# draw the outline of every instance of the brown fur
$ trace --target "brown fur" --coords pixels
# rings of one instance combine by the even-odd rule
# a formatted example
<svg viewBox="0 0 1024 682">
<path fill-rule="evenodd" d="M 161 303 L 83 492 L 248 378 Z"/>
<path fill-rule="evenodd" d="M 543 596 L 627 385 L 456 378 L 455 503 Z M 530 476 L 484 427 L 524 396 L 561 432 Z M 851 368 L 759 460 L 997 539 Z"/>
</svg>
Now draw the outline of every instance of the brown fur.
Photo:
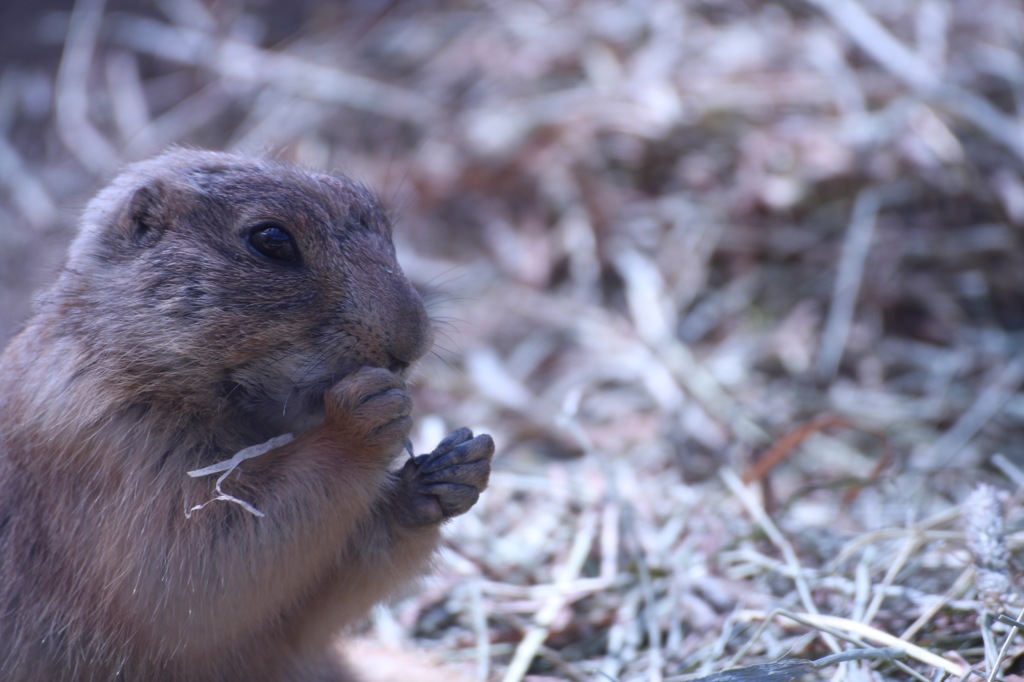
<svg viewBox="0 0 1024 682">
<path fill-rule="evenodd" d="M 431 325 L 419 298 L 397 266 L 387 221 L 373 195 L 350 181 L 307 172 L 277 163 L 208 152 L 175 151 L 129 168 L 90 203 L 60 279 L 39 301 L 35 315 L 0 357 L 0 680 L 348 680 L 350 675 L 329 655 L 331 635 L 422 571 L 438 544 L 439 523 L 470 508 L 488 481 L 491 439 L 459 429 L 434 451 L 392 470 L 410 429 L 410 401 L 401 375 L 432 343 Z M 224 482 L 224 491 L 257 507 L 262 519 L 227 501 L 216 501 L 186 516 L 189 507 L 210 500 L 214 480 L 186 475 L 286 432 L 296 439 L 244 464 Z M 260 254 L 246 242 L 252 225 L 271 219 L 288 229 L 302 255 L 298 263 L 280 263 Z"/>
</svg>

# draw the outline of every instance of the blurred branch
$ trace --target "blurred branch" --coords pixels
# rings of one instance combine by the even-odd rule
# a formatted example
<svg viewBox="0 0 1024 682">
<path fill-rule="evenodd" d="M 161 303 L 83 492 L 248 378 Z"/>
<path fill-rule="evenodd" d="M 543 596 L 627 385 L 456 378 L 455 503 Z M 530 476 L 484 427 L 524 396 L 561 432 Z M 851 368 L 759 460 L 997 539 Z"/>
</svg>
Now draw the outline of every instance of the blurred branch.
<svg viewBox="0 0 1024 682">
<path fill-rule="evenodd" d="M 790 659 L 725 671 L 697 679 L 692 682 L 787 682 L 802 679 L 820 669 L 847 662 L 863 660 L 878 660 L 893 661 L 897 658 L 906 656 L 906 652 L 896 647 L 871 649 L 854 649 L 826 656 L 813 661 L 798 659 Z"/>
<path fill-rule="evenodd" d="M 903 81 L 921 96 L 940 105 L 949 112 L 966 120 L 1024 161 L 1024 126 L 1020 120 L 1016 120 L 1002 113 L 986 100 L 969 91 L 948 83 L 928 65 L 926 61 L 899 41 L 856 0 L 807 0 L 825 14 L 866 52 L 891 73 Z"/>
<path fill-rule="evenodd" d="M 16 148 L 12 146 L 6 136 L 0 135 L 0 182 L 8 187 L 12 202 L 16 204 L 22 215 L 35 227 L 51 226 L 56 222 L 58 211 L 44 184 L 29 172 Z"/>
<path fill-rule="evenodd" d="M 843 245 L 832 295 L 828 318 L 822 337 L 817 370 L 818 378 L 823 381 L 830 381 L 837 371 L 849 333 L 862 280 L 864 267 L 870 248 L 880 202 L 876 191 L 870 188 L 861 191 L 854 204 L 852 215 Z"/>
<path fill-rule="evenodd" d="M 534 658 L 548 636 L 549 630 L 555 618 L 567 603 L 566 594 L 562 588 L 569 585 L 579 577 L 597 533 L 598 515 L 590 511 L 582 517 L 575 539 L 565 563 L 557 571 L 555 582 L 556 589 L 551 593 L 546 602 L 535 616 L 534 624 L 526 633 L 519 645 L 504 677 L 504 682 L 518 682 L 524 679 Z"/>
<path fill-rule="evenodd" d="M 884 647 L 902 651 L 904 656 L 911 658 L 951 675 L 962 678 L 973 673 L 958 663 L 938 655 L 915 644 L 896 637 L 889 633 L 867 624 L 840 617 L 815 613 L 797 613 L 784 609 L 777 609 L 767 614 L 752 611 L 740 612 L 739 619 L 745 621 L 768 621 L 780 616 L 789 619 L 807 627 L 815 628 L 821 632 L 865 648 L 868 641 L 876 642 Z M 899 661 L 890 658 L 891 662 L 905 672 L 919 679 L 924 679 L 920 674 Z M 836 661 L 837 659 L 830 656 L 822 660 Z"/>
<path fill-rule="evenodd" d="M 106 76 L 109 88 L 112 116 L 122 140 L 131 141 L 133 147 L 156 151 L 151 139 L 151 117 L 135 55 L 126 51 L 118 51 L 109 56 L 106 62 Z"/>
<path fill-rule="evenodd" d="M 818 610 L 805 577 L 805 572 L 792 545 L 771 519 L 761 504 L 750 492 L 736 473 L 727 467 L 719 469 L 719 476 L 728 489 L 741 503 L 748 513 L 782 555 L 789 570 L 801 603 L 810 616 L 819 616 Z M 842 650 L 837 640 L 827 632 L 823 632 L 822 639 L 834 653 Z"/>
<path fill-rule="evenodd" d="M 1018 353 L 1003 367 L 991 373 L 986 384 L 978 397 L 949 430 L 942 434 L 932 447 L 930 461 L 921 463 L 926 467 L 938 470 L 945 468 L 956 455 L 960 453 L 981 428 L 999 413 L 1008 401 L 1019 389 L 1024 382 L 1024 353 Z"/>
<path fill-rule="evenodd" d="M 71 14 L 67 36 L 56 80 L 56 111 L 57 131 L 69 151 L 87 168 L 95 174 L 104 174 L 117 166 L 120 162 L 119 154 L 88 119 L 88 88 L 89 76 L 104 8 L 104 0 L 78 0 Z"/>
<path fill-rule="evenodd" d="M 207 85 L 184 98 L 176 105 L 151 120 L 146 127 L 136 133 L 129 142 L 126 157 L 137 158 L 156 153 L 165 147 L 186 138 L 197 129 L 208 123 L 232 104 L 234 100 L 219 81 Z"/>
<path fill-rule="evenodd" d="M 427 124 L 438 116 L 438 109 L 434 103 L 410 91 L 365 77 L 348 73 L 336 67 L 326 66 L 282 52 L 265 50 L 232 38 L 223 38 L 195 29 L 179 25 L 173 26 L 154 20 L 136 16 L 119 17 L 115 25 L 114 40 L 138 52 L 211 70 L 226 78 L 258 86 L 272 86 L 286 93 L 362 110 L 420 124 Z"/>
</svg>

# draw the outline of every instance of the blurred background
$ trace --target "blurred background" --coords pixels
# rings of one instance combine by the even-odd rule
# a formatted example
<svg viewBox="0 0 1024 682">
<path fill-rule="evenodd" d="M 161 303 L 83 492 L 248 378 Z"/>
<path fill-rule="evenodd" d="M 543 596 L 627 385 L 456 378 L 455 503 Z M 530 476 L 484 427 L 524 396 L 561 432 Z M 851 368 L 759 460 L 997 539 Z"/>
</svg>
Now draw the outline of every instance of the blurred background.
<svg viewBox="0 0 1024 682">
<path fill-rule="evenodd" d="M 1021 645 L 993 614 L 1018 615 L 1024 446 L 1024 360 L 1019 341 L 1024 322 L 1024 7 L 1016 0 L 534 0 L 480 1 L 38 0 L 0 5 L 0 341 L 10 337 L 29 313 L 33 292 L 54 279 L 83 204 L 124 164 L 179 145 L 265 154 L 354 178 L 378 190 L 396 219 L 396 242 L 405 271 L 427 294 L 440 332 L 437 352 L 421 364 L 416 396 L 420 450 L 463 423 L 493 434 L 500 448 L 491 487 L 473 513 L 452 523 L 437 573 L 393 607 L 378 609 L 361 634 L 376 647 L 411 650 L 470 680 L 691 680 L 732 667 L 875 646 L 890 634 L 903 659 L 876 652 L 867 660 L 775 673 L 850 680 L 958 678 L 970 667 L 1017 678 Z"/>
</svg>

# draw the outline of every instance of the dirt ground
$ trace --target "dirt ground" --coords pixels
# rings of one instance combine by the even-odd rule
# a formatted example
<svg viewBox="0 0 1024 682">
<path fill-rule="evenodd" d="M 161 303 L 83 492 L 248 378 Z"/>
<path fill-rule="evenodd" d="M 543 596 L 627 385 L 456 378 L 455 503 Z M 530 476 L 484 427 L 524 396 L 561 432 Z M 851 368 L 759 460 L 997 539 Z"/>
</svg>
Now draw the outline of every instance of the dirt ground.
<svg viewBox="0 0 1024 682">
<path fill-rule="evenodd" d="M 394 213 L 399 257 L 411 280 L 429 294 L 440 341 L 416 388 L 417 443 L 463 423 L 493 434 L 500 448 L 491 487 L 473 512 L 451 524 L 437 572 L 392 608 L 379 608 L 360 634 L 366 651 L 393 650 L 475 680 L 860 680 L 1023 679 L 1024 641 L 1012 622 L 1024 615 L 1020 589 L 1024 470 L 1024 249 L 1024 6 L 1016 0 L 555 0 L 370 2 L 203 0 L 43 2 L 0 6 L 0 341 L 29 314 L 32 292 L 54 278 L 84 202 L 122 165 L 177 145 L 267 154 L 353 177 L 378 190 Z"/>
</svg>

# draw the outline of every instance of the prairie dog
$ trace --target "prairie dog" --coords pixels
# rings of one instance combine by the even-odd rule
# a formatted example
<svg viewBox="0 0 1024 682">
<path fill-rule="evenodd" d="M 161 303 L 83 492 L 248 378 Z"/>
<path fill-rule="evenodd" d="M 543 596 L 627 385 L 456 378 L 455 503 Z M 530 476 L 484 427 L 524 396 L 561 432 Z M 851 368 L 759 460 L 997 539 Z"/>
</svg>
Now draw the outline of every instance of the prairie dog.
<svg viewBox="0 0 1024 682">
<path fill-rule="evenodd" d="M 210 152 L 176 150 L 129 167 L 88 204 L 61 276 L 40 299 L 33 316 L 0 356 L 0 680 L 69 680 L 280 681 L 353 679 L 329 651 L 334 633 L 424 570 L 437 546 L 442 522 L 471 508 L 487 484 L 494 447 L 490 437 L 459 428 L 432 452 L 395 467 L 412 424 L 403 373 L 432 346 L 432 326 L 420 299 L 397 265 L 389 222 L 373 194 L 348 179 L 313 173 L 275 162 Z M 286 434 L 292 440 L 240 463 L 223 480 L 224 499 L 212 501 L 214 478 L 187 475 Z"/>
</svg>

